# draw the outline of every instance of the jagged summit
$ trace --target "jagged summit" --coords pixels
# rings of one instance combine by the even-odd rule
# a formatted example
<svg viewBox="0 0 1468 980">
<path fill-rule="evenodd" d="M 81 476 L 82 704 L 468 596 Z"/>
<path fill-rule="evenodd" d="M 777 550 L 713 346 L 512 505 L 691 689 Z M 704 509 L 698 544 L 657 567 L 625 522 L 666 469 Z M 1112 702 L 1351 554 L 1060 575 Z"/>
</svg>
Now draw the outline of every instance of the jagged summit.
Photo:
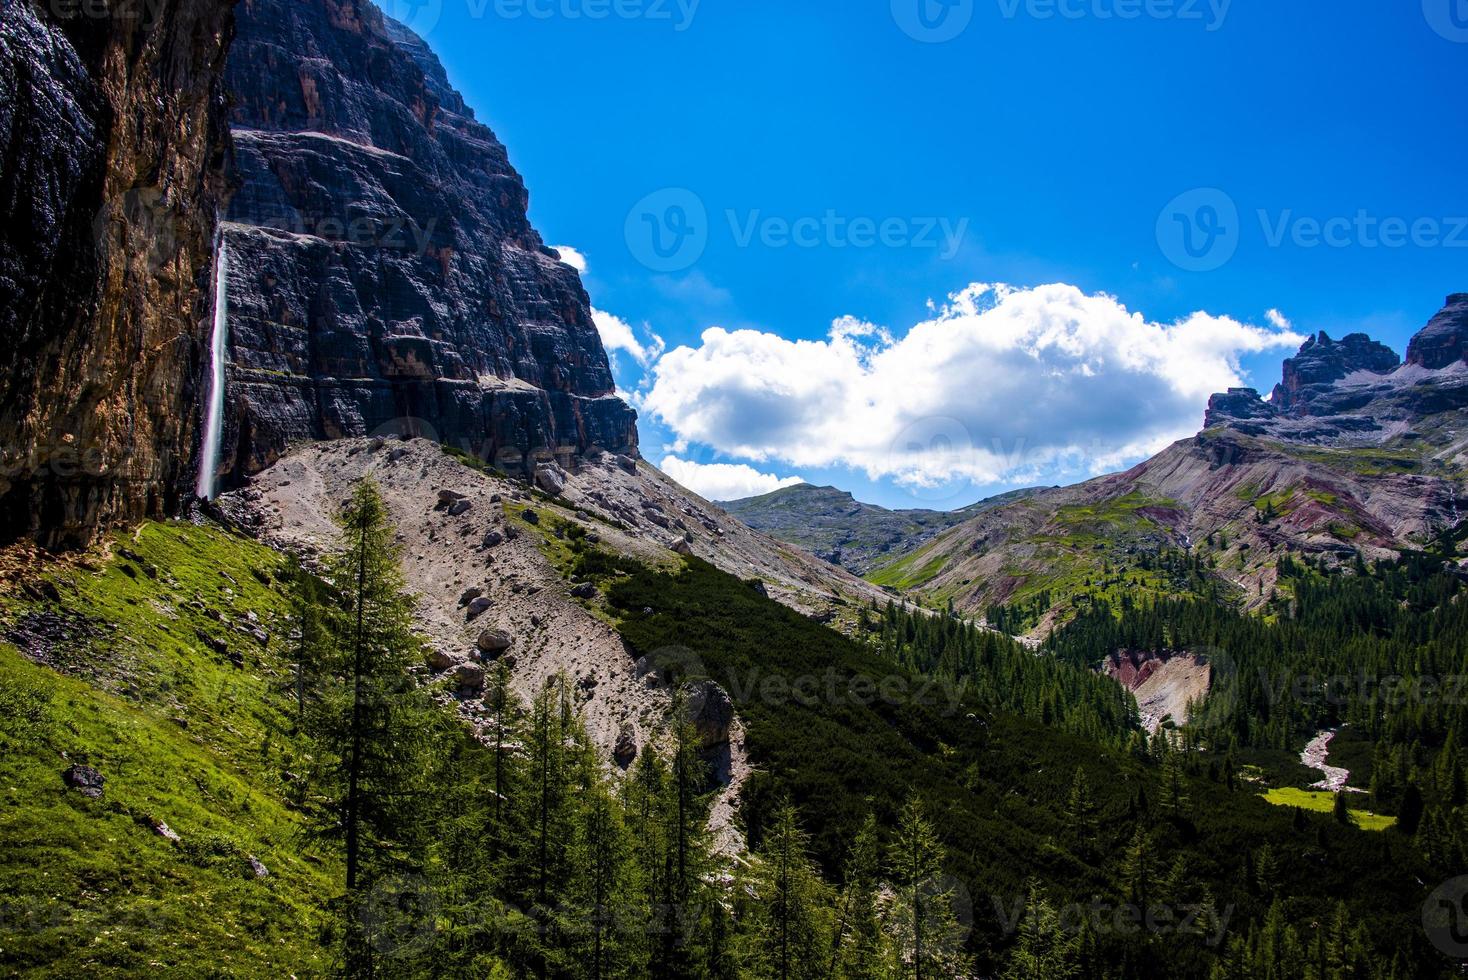
<svg viewBox="0 0 1468 980">
<path fill-rule="evenodd" d="M 1306 341 L 1297 354 L 1284 362 L 1282 379 L 1267 402 L 1253 388 L 1237 388 L 1211 396 L 1205 417 L 1205 428 L 1224 426 L 1246 434 L 1323 445 L 1379 445 L 1413 432 L 1429 417 L 1468 407 L 1468 372 L 1456 370 L 1468 354 L 1468 294 L 1449 295 L 1446 305 L 1410 342 L 1405 363 L 1392 349 L 1362 333 L 1352 333 L 1335 342 L 1324 331 Z"/>
<path fill-rule="evenodd" d="M 1408 347 L 1407 363 L 1432 370 L 1445 368 L 1468 359 L 1468 293 L 1456 293 L 1448 296 L 1443 309 L 1413 338 Z"/>
</svg>

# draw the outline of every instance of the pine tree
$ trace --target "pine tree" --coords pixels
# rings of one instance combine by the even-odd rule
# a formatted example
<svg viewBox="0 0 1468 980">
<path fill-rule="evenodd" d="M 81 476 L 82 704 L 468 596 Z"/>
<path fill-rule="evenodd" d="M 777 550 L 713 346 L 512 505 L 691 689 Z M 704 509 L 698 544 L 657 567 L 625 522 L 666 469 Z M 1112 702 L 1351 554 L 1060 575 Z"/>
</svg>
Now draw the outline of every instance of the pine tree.
<svg viewBox="0 0 1468 980">
<path fill-rule="evenodd" d="M 764 972 L 775 980 L 814 980 L 824 976 L 828 965 L 824 952 L 830 945 L 830 896 L 808 856 L 809 838 L 799 827 L 795 810 L 786 804 L 777 811 L 763 843 L 751 886 L 757 899 L 755 921 L 756 961 L 764 964 Z"/>
<path fill-rule="evenodd" d="M 1029 883 L 1025 914 L 1021 922 L 1020 936 L 1003 976 L 1005 980 L 1060 980 L 1077 975 L 1080 938 L 1074 934 L 1067 934 L 1054 907 L 1046 900 L 1040 890 L 1038 881 L 1032 879 Z"/>
<path fill-rule="evenodd" d="M 935 979 L 956 974 L 962 961 L 960 934 L 955 921 L 952 886 L 942 875 L 943 847 L 932 824 L 926 819 L 921 802 L 914 796 L 902 808 L 889 858 L 898 898 L 889 922 L 896 934 L 901 961 L 914 980 Z"/>
<path fill-rule="evenodd" d="M 379 492 L 371 480 L 358 483 L 340 519 L 345 550 L 326 561 L 325 583 L 333 601 L 322 607 L 323 592 L 301 589 L 297 601 L 305 622 L 314 621 L 311 649 L 303 650 L 303 661 L 314 665 L 325 687 L 306 709 L 305 732 L 313 747 L 313 825 L 319 836 L 341 841 L 344 850 L 347 923 L 345 968 L 354 976 L 372 976 L 378 968 L 363 916 L 367 895 L 384 874 L 418 868 L 425 851 L 435 772 L 442 761 L 441 748 L 450 739 L 445 716 L 408 672 L 423 660 L 423 647 L 412 631 L 412 599 L 405 592 L 391 525 Z"/>
</svg>

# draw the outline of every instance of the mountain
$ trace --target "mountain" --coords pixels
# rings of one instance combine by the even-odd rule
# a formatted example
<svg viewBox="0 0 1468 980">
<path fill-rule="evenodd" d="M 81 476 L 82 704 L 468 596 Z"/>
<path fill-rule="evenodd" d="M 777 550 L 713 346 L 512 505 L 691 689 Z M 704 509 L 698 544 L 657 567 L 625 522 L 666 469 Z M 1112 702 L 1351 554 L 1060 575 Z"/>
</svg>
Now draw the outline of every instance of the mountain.
<svg viewBox="0 0 1468 980">
<path fill-rule="evenodd" d="M 723 508 L 748 526 L 799 547 L 862 576 L 892 556 L 907 553 L 939 533 L 992 506 L 1030 494 L 1030 490 L 1016 491 L 949 512 L 919 509 L 891 510 L 858 501 L 849 493 L 833 488 L 799 484 L 762 495 L 720 504 Z"/>
<path fill-rule="evenodd" d="M 84 545 L 104 526 L 172 513 L 188 495 L 192 482 L 217 207 L 224 194 L 223 163 L 228 140 L 222 74 L 233 21 L 231 0 L 148 0 L 146 18 L 138 4 L 51 4 L 22 0 L 0 0 L 0 201 L 7 216 L 0 232 L 0 541 L 30 536 L 48 548 Z"/>
<path fill-rule="evenodd" d="M 440 62 L 422 41 L 365 0 L 320 3 L 291 0 L 245 0 L 225 79 L 232 93 L 233 193 L 222 227 L 228 278 L 229 386 L 220 468 L 226 482 L 260 471 L 298 442 L 405 430 L 451 443 L 523 476 L 552 456 L 566 462 L 593 448 L 636 455 L 635 413 L 619 399 L 579 275 L 546 246 L 527 220 L 528 192 L 502 146 L 450 86 Z"/>
<path fill-rule="evenodd" d="M 1011 620 L 1024 629 L 1050 626 L 1069 612 L 1073 598 L 1222 593 L 1250 608 L 1264 602 L 1275 587 L 1278 557 L 1289 552 L 1339 562 L 1361 555 L 1369 559 L 1394 555 L 1461 528 L 1459 505 L 1468 453 L 1468 363 L 1463 358 L 1468 329 L 1468 295 L 1455 294 L 1410 345 L 1407 360 L 1359 333 L 1335 341 L 1322 332 L 1284 363 L 1282 380 L 1267 402 L 1254 389 L 1234 389 L 1211 398 L 1203 431 L 1129 470 L 1070 487 L 1044 491 L 976 515 L 891 564 L 917 594 L 982 615 L 994 606 L 1011 605 Z"/>
</svg>

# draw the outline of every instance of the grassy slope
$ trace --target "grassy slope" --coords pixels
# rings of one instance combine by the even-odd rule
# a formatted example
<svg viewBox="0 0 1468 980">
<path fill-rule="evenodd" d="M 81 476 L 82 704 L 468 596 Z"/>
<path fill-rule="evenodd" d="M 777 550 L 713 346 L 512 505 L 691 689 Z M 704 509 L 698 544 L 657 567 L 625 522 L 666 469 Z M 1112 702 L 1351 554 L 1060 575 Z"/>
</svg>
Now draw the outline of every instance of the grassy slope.
<svg viewBox="0 0 1468 980">
<path fill-rule="evenodd" d="M 98 635 L 63 642 L 50 655 L 61 671 L 31 663 L 12 644 L 0 643 L 0 697 L 37 707 L 38 723 L 19 725 L 13 713 L 0 722 L 6 748 L 0 759 L 0 910 L 0 970 L 26 970 L 38 975 L 278 976 L 319 974 L 330 965 L 319 941 L 326 921 L 322 908 L 340 877 L 332 859 L 311 854 L 282 775 L 294 765 L 287 736 L 289 671 L 277 554 L 219 530 L 180 524 L 149 524 L 117 541 L 145 564 L 114 557 L 87 568 L 50 573 L 61 602 L 41 603 L 10 597 L 0 601 L 0 617 L 9 627 L 36 610 L 70 610 L 97 624 Z M 105 797 L 95 802 L 65 788 L 60 774 L 74 761 L 93 765 L 106 776 Z M 234 628 L 252 611 L 271 636 L 266 644 Z M 200 635 L 224 641 L 241 666 L 206 646 Z M 150 826 L 164 820 L 183 840 L 172 844 Z M 253 854 L 270 874 L 256 879 L 247 861 Z"/>
</svg>

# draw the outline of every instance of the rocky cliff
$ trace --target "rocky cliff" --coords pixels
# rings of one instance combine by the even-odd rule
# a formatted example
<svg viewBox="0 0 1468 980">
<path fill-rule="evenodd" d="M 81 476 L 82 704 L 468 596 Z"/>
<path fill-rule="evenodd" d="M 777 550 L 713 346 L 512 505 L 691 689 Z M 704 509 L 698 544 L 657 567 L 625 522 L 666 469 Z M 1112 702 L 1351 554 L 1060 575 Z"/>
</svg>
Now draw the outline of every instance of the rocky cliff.
<svg viewBox="0 0 1468 980">
<path fill-rule="evenodd" d="M 222 237 L 230 255 L 228 282 L 229 380 L 221 470 L 225 481 L 269 466 L 294 442 L 406 430 L 471 450 L 510 472 L 526 472 L 538 457 L 573 458 L 595 448 L 635 455 L 635 413 L 615 395 L 612 376 L 577 273 L 546 247 L 527 219 L 528 192 L 493 133 L 475 119 L 426 45 L 364 0 L 243 0 L 226 78 L 233 96 L 234 186 Z"/>
<path fill-rule="evenodd" d="M 0 539 L 32 535 L 48 548 L 84 543 L 104 524 L 164 513 L 180 502 L 191 481 L 197 420 L 196 403 L 225 133 L 220 79 L 232 24 L 231 0 L 151 0 L 146 4 L 41 4 L 25 0 L 0 0 L 0 203 L 7 217 L 0 232 Z"/>
</svg>

